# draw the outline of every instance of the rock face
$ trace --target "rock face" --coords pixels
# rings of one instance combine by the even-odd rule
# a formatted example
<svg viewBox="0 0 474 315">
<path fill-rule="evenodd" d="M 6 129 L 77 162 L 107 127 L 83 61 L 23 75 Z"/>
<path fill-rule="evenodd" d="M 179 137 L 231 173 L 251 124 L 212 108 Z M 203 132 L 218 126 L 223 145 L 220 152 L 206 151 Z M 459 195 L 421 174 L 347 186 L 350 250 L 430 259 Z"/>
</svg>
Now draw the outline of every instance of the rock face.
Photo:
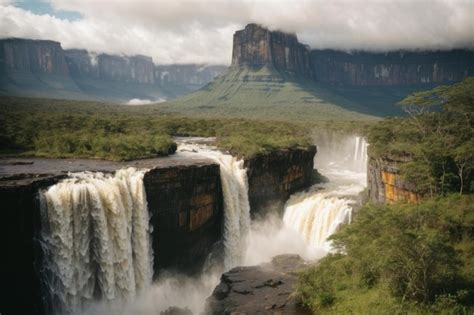
<svg viewBox="0 0 474 315">
<path fill-rule="evenodd" d="M 369 154 L 367 174 L 367 187 L 369 200 L 376 203 L 390 203 L 400 201 L 418 202 L 422 196 L 416 192 L 416 187 L 411 183 L 406 181 L 399 173 L 399 168 L 400 164 L 408 161 L 406 157 L 393 157 L 373 158 Z"/>
<path fill-rule="evenodd" d="M 39 40 L 17 39 L 10 39 L 0 40 L 0 69 L 6 72 L 17 72 L 66 76 L 69 76 L 69 71 L 65 59 L 64 53 L 59 42 L 44 40 Z"/>
<path fill-rule="evenodd" d="M 295 34 L 291 34 L 275 31 L 271 31 L 257 24 L 248 24 L 244 30 L 237 31 L 234 35 L 233 42 L 232 67 L 245 66 L 255 67 L 268 66 L 272 66 L 281 71 L 307 76 L 312 76 L 312 68 L 310 63 L 309 48 L 299 42 Z"/>
<path fill-rule="evenodd" d="M 474 51 L 461 50 L 426 52 L 397 52 L 379 53 L 359 52 L 349 53 L 331 50 L 312 50 L 311 55 L 311 60 L 316 81 L 338 85 L 353 85 L 357 86 L 378 85 L 403 85 L 436 84 L 457 82 L 474 73 Z"/>
<path fill-rule="evenodd" d="M 281 255 L 274 258 L 270 263 L 257 266 L 245 267 L 236 267 L 222 275 L 220 284 L 215 288 L 212 294 L 207 300 L 205 314 L 239 314 L 243 315 L 248 314 L 288 314 L 301 315 L 310 313 L 301 307 L 296 298 L 292 295 L 297 278 L 297 271 L 308 267 L 298 255 Z"/>
<path fill-rule="evenodd" d="M 62 50 L 60 43 L 46 40 L 10 39 L 1 39 L 0 44 L 0 94 L 39 97 L 49 97 L 71 99 L 90 99 L 109 100 L 123 102 L 134 98 L 150 100 L 159 100 L 177 97 L 188 93 L 202 87 L 228 67 L 222 66 L 188 65 L 173 65 L 165 66 L 155 65 L 151 57 L 139 55 L 133 56 L 122 56 L 106 54 L 97 54 L 81 49 Z"/>
<path fill-rule="evenodd" d="M 82 50 L 73 49 L 65 51 L 66 59 L 72 75 L 85 78 L 90 78 L 113 81 L 127 82 L 131 82 L 151 85 L 155 83 L 154 74 L 154 65 L 151 57 L 143 56 L 134 56 L 128 57 L 103 54 L 98 55 Z"/>
<path fill-rule="evenodd" d="M 65 55 L 68 67 L 72 76 L 75 77 L 91 78 L 98 79 L 100 78 L 97 55 L 89 54 L 86 50 L 74 49 L 65 50 Z"/>
<path fill-rule="evenodd" d="M 249 200 L 253 216 L 262 216 L 269 212 L 282 211 L 284 204 L 290 195 L 311 185 L 314 161 L 316 150 L 316 146 L 310 146 L 305 148 L 283 150 L 267 155 L 261 155 L 249 160 L 245 161 L 247 171 L 249 186 Z"/>
<path fill-rule="evenodd" d="M 162 86 L 171 85 L 176 85 L 195 89 L 204 86 L 226 70 L 227 66 L 215 65 L 184 64 L 186 65 L 155 65 L 155 79 L 158 85 Z"/>
<path fill-rule="evenodd" d="M 176 167 L 164 169 L 154 169 L 147 173 L 144 178 L 147 195 L 149 210 L 151 214 L 151 223 L 154 228 L 152 240 L 154 255 L 154 267 L 156 276 L 162 268 L 180 270 L 191 274 L 200 270 L 212 247 L 221 237 L 221 226 L 223 211 L 219 168 L 217 164 L 208 165 L 207 164 L 188 167 Z"/>
<path fill-rule="evenodd" d="M 143 56 L 138 56 L 126 57 L 103 54 L 98 55 L 98 64 L 100 76 L 103 80 L 108 80 L 126 82 L 133 82 L 145 84 L 154 84 L 154 65 L 151 57 Z"/>
</svg>

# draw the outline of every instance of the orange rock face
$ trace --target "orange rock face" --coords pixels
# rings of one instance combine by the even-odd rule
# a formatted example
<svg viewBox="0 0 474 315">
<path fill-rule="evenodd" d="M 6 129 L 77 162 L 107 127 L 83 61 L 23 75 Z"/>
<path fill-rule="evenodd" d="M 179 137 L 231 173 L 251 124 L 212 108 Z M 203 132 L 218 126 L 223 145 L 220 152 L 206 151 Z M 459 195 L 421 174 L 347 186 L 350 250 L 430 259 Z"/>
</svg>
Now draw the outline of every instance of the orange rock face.
<svg viewBox="0 0 474 315">
<path fill-rule="evenodd" d="M 392 203 L 398 201 L 418 202 L 422 197 L 418 192 L 417 194 L 416 186 L 405 179 L 399 174 L 399 165 L 407 161 L 407 157 L 399 157 L 395 160 L 398 157 L 375 158 L 369 157 L 367 178 L 368 196 L 371 201 L 378 203 Z"/>
<path fill-rule="evenodd" d="M 393 173 L 382 171 L 382 181 L 384 185 L 386 201 L 390 203 L 398 201 L 407 201 L 416 203 L 420 200 L 421 196 L 415 192 L 406 189 L 397 185 L 396 183 L 401 181 L 400 175 Z"/>
</svg>

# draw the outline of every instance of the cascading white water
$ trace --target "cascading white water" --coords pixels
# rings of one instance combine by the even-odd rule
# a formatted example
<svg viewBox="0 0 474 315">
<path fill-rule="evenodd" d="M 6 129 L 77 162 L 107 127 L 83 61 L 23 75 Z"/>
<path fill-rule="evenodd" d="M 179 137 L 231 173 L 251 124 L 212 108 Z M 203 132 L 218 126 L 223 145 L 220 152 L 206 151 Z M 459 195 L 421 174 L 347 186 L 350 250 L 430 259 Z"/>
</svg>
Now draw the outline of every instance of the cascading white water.
<svg viewBox="0 0 474 315">
<path fill-rule="evenodd" d="M 45 255 L 45 267 L 48 274 L 45 280 L 52 298 L 54 313 L 71 312 L 79 310 L 92 299 L 98 296 L 106 300 L 120 299 L 127 301 L 151 283 L 153 272 L 152 264 L 153 260 L 150 236 L 149 216 L 143 180 L 145 171 L 129 168 L 117 171 L 113 176 L 100 173 L 72 173 L 69 178 L 40 192 L 42 223 L 41 241 Z"/>
<path fill-rule="evenodd" d="M 299 193 L 291 196 L 286 205 L 283 220 L 286 226 L 298 232 L 310 247 L 331 251 L 331 243 L 326 239 L 337 231 L 341 225 L 350 223 L 352 215 L 353 203 L 357 196 L 366 186 L 367 143 L 363 137 L 353 137 L 350 142 L 346 141 L 341 151 L 333 152 L 325 152 L 322 163 L 318 163 L 318 157 L 316 157 L 316 166 L 320 172 L 329 178 L 329 183 L 316 185 L 308 192 Z M 346 144 L 351 142 L 354 148 L 352 156 L 344 156 Z M 324 146 L 318 150 L 324 153 Z"/>
<path fill-rule="evenodd" d="M 212 147 L 197 144 L 185 143 L 181 143 L 176 151 L 186 155 L 200 155 L 211 159 L 217 162 L 220 166 L 220 175 L 224 201 L 224 246 L 225 250 L 224 255 L 224 269 L 228 270 L 242 262 L 245 248 L 250 227 L 250 207 L 248 197 L 248 186 L 247 171 L 244 166 L 244 160 L 240 160 L 229 154 L 225 154 Z"/>
</svg>

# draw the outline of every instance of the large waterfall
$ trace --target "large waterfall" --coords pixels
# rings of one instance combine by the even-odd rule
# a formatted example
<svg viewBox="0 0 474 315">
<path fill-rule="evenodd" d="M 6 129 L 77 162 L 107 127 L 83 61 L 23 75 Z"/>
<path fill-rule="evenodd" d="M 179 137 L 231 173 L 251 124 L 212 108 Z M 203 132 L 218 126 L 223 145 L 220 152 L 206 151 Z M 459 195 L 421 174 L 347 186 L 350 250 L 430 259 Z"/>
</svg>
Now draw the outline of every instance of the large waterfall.
<svg viewBox="0 0 474 315">
<path fill-rule="evenodd" d="M 117 171 L 113 176 L 100 173 L 74 173 L 68 178 L 40 193 L 42 224 L 41 242 L 44 250 L 46 274 L 43 276 L 53 304 L 51 309 L 55 313 L 71 312 L 80 309 L 93 299 L 98 297 L 104 300 L 129 300 L 151 283 L 153 273 L 149 218 L 143 181 L 144 171 L 130 168 Z"/>
<path fill-rule="evenodd" d="M 286 226 L 298 232 L 309 246 L 330 251 L 332 246 L 326 239 L 337 231 L 342 224 L 350 223 L 352 215 L 353 205 L 358 195 L 366 186 L 367 143 L 363 137 L 353 137 L 342 141 L 341 150 L 325 151 L 323 147 L 318 150 L 322 154 L 321 159 L 316 158 L 316 166 L 320 172 L 329 178 L 330 183 L 315 185 L 310 191 L 296 194 L 291 197 L 285 207 L 285 211 L 283 220 Z"/>
<path fill-rule="evenodd" d="M 178 152 L 182 154 L 201 155 L 216 161 L 220 166 L 220 175 L 224 200 L 224 268 L 228 270 L 242 262 L 250 226 L 250 209 L 248 197 L 248 187 L 247 172 L 244 166 L 244 160 L 240 160 L 229 154 L 225 154 L 211 147 L 197 144 L 187 143 L 181 143 L 178 148 Z"/>
</svg>

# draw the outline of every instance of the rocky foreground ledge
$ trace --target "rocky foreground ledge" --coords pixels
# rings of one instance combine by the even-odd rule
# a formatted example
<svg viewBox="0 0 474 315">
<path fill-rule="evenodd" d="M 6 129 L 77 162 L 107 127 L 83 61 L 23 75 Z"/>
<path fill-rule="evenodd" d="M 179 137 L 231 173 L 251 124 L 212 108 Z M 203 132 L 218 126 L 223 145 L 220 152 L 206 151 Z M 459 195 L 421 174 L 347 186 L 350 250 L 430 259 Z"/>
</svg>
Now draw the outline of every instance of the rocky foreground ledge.
<svg viewBox="0 0 474 315">
<path fill-rule="evenodd" d="M 310 266 L 297 255 L 281 255 L 273 258 L 270 263 L 254 266 L 234 268 L 222 275 L 221 281 L 207 300 L 206 305 L 205 314 L 237 314 L 241 315 L 252 314 L 287 314 L 304 315 L 311 313 L 303 308 L 293 294 L 299 271 Z"/>
</svg>

